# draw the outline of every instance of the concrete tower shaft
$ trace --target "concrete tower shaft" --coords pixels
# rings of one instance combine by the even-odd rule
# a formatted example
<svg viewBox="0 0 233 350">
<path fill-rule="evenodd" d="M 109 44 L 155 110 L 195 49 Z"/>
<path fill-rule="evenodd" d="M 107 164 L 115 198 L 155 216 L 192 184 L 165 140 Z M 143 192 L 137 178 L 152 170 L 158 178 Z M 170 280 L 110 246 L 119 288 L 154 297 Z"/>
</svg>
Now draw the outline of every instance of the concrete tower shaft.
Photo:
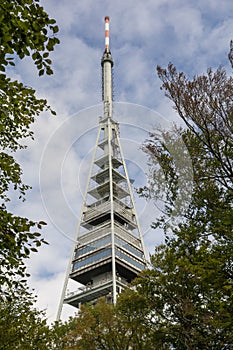
<svg viewBox="0 0 233 350">
<path fill-rule="evenodd" d="M 111 118 L 112 116 L 112 111 L 113 89 L 112 68 L 114 63 L 111 54 L 109 44 L 109 18 L 107 15 L 105 18 L 105 49 L 102 58 L 101 62 L 102 68 L 102 98 L 104 105 L 104 117 L 107 118 Z"/>
</svg>

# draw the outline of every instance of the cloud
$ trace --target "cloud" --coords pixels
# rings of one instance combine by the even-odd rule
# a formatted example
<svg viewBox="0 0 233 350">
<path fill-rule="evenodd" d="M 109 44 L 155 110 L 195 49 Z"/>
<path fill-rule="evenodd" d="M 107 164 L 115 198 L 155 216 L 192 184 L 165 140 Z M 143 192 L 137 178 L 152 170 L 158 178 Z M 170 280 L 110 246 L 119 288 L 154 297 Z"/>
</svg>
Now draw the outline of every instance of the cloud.
<svg viewBox="0 0 233 350">
<path fill-rule="evenodd" d="M 101 92 L 101 68 L 100 64 L 104 43 L 104 15 L 110 15 L 110 43 L 114 61 L 115 114 L 120 123 L 123 150 L 129 166 L 130 177 L 136 177 L 135 186 L 142 185 L 142 181 L 146 180 L 146 158 L 139 149 L 149 130 L 156 126 L 168 126 L 172 120 L 178 121 L 175 111 L 171 107 L 171 102 L 167 100 L 159 89 L 160 82 L 156 76 L 155 68 L 157 64 L 164 66 L 171 61 L 190 76 L 202 72 L 212 65 L 227 64 L 226 55 L 228 51 L 229 41 L 232 37 L 232 1 L 223 1 L 220 6 L 218 0 L 201 1 L 167 0 L 159 1 L 149 0 L 145 2 L 132 0 L 127 1 L 61 0 L 42 1 L 51 17 L 57 19 L 60 28 L 59 32 L 61 43 L 52 54 L 54 72 L 53 76 L 39 78 L 33 65 L 28 59 L 9 71 L 12 76 L 36 88 L 39 97 L 46 97 L 57 113 L 56 118 L 44 112 L 37 120 L 34 126 L 35 142 L 28 141 L 28 150 L 19 152 L 17 156 L 24 169 L 24 180 L 33 186 L 24 204 L 11 203 L 15 212 L 37 220 L 43 219 L 49 223 L 43 233 L 51 245 L 42 247 L 28 262 L 31 275 L 30 283 L 38 295 L 38 307 L 47 308 L 51 322 L 55 318 L 65 274 L 75 234 L 83 195 L 91 158 L 91 152 L 95 144 L 99 116 L 102 115 Z M 149 225 L 157 214 L 153 205 L 137 199 L 138 211 L 144 234 L 147 250 L 153 252 L 154 246 L 163 240 L 162 232 L 150 230 Z M 67 306 L 63 316 L 65 317 L 74 310 Z M 150 110 L 156 108 L 156 113 Z"/>
</svg>

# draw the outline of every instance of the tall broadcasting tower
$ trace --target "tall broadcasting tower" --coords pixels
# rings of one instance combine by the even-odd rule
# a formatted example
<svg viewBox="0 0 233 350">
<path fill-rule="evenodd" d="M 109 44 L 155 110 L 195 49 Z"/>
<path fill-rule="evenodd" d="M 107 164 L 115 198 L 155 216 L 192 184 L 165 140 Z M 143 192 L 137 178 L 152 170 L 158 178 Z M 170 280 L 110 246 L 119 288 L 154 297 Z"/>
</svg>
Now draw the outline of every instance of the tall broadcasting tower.
<svg viewBox="0 0 233 350">
<path fill-rule="evenodd" d="M 78 227 L 77 237 L 71 258 L 63 290 L 58 315 L 59 319 L 63 303 L 66 303 L 78 308 L 81 303 L 94 302 L 100 297 L 104 295 L 109 302 L 116 303 L 117 295 L 147 266 L 145 249 L 135 208 L 133 196 L 119 137 L 119 125 L 113 118 L 112 68 L 114 64 L 109 46 L 109 17 L 105 17 L 105 49 L 101 60 L 102 72 L 102 84 L 103 116 L 99 121 L 99 128 L 87 185 L 87 189 L 84 198 L 80 220 Z M 77 292 L 67 294 L 67 285 L 69 278 L 82 285 Z"/>
</svg>

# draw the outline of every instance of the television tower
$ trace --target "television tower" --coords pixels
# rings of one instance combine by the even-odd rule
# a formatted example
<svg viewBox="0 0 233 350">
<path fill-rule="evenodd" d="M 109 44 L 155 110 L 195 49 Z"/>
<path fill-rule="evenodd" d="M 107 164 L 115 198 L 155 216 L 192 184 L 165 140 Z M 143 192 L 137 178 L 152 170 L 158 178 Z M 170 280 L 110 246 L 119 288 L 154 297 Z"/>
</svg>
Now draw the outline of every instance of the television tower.
<svg viewBox="0 0 233 350">
<path fill-rule="evenodd" d="M 119 138 L 119 125 L 113 118 L 113 90 L 112 73 L 113 61 L 109 44 L 109 17 L 105 17 L 105 49 L 101 60 L 102 72 L 102 85 L 103 117 L 100 117 L 97 138 L 82 207 L 76 238 L 65 281 L 58 314 L 58 319 L 60 318 L 63 302 L 78 308 L 82 303 L 93 302 L 104 295 L 109 302 L 116 303 L 117 295 L 147 266 L 145 249 L 136 211 L 133 195 Z M 67 286 L 69 278 L 79 283 L 78 291 L 67 294 Z"/>
</svg>

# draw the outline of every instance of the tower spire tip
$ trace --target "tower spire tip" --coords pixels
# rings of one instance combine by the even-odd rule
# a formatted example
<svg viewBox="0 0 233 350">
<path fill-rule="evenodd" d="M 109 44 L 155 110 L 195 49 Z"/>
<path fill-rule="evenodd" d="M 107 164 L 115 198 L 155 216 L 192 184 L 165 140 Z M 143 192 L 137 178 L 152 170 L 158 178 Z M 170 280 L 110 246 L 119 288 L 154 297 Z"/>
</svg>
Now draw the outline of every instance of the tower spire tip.
<svg viewBox="0 0 233 350">
<path fill-rule="evenodd" d="M 109 46 L 109 23 L 110 19 L 109 16 L 105 16 L 105 49 L 108 53 L 110 51 Z"/>
</svg>

